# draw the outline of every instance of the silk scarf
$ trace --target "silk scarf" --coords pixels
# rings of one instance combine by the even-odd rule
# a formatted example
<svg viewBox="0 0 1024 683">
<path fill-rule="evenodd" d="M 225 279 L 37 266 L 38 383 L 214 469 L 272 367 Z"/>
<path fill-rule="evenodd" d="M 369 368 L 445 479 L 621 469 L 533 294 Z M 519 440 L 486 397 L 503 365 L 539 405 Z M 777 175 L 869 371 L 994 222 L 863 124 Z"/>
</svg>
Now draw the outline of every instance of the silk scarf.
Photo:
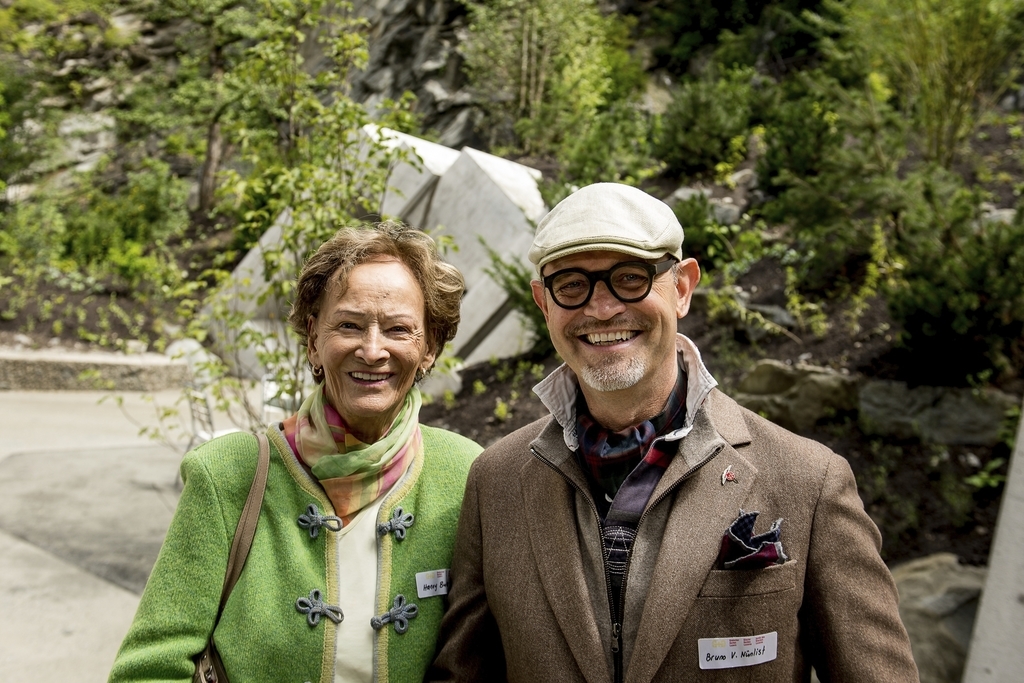
<svg viewBox="0 0 1024 683">
<path fill-rule="evenodd" d="M 293 450 L 324 488 L 343 524 L 347 525 L 359 511 L 370 504 L 397 482 L 412 461 L 423 449 L 418 417 L 422 401 L 419 390 L 414 386 L 407 394 L 401 411 L 387 433 L 377 441 L 366 445 L 351 433 L 341 415 L 326 401 L 322 383 L 304 400 L 297 413 L 284 421 L 284 434 Z"/>
</svg>

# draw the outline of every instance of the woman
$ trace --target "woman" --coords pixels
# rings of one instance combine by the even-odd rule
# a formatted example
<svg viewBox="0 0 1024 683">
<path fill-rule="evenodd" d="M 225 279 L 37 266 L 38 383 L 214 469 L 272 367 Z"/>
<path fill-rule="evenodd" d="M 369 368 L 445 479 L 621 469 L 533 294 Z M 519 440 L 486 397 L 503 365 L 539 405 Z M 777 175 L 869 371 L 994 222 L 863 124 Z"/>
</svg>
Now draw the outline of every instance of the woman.
<svg viewBox="0 0 1024 683">
<path fill-rule="evenodd" d="M 450 432 L 418 425 L 420 395 L 414 384 L 431 368 L 438 354 L 455 335 L 464 283 L 457 270 L 439 259 L 432 240 L 422 233 L 390 222 L 365 230 L 343 229 L 316 252 L 299 277 L 289 323 L 303 340 L 316 386 L 295 415 L 266 429 L 271 445 L 271 467 L 256 535 L 245 568 L 213 630 L 231 540 L 254 475 L 257 445 L 253 434 L 234 434 L 213 440 L 185 456 L 182 465 L 184 492 L 133 622 L 115 662 L 110 680 L 191 680 L 195 657 L 203 650 L 211 631 L 229 680 L 243 682 L 421 681 L 434 653 L 455 529 L 469 463 L 481 449 L 475 443 Z"/>
</svg>

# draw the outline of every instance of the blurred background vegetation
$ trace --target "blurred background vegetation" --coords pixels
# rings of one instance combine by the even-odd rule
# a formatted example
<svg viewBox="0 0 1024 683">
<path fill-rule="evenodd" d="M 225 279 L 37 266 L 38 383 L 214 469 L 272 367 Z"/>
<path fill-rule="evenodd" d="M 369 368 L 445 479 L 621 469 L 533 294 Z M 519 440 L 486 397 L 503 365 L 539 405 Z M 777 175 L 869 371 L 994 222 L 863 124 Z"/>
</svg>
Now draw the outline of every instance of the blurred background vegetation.
<svg viewBox="0 0 1024 683">
<path fill-rule="evenodd" d="M 458 25 L 460 65 L 473 93 L 479 140 L 491 151 L 544 169 L 544 195 L 551 204 L 581 185 L 601 180 L 637 184 L 662 197 L 681 185 L 730 189 L 738 170 L 753 169 L 759 181 L 748 211 L 724 222 L 699 194 L 674 204 L 686 228 L 689 253 L 700 258 L 708 283 L 726 287 L 764 258 L 774 259 L 786 272 L 787 307 L 809 334 L 826 335 L 837 319 L 854 328 L 870 302 L 884 302 L 901 349 L 936 366 L 936 382 L 964 385 L 993 382 L 1019 389 L 1024 374 L 1024 214 L 992 220 L 993 209 L 1014 208 L 1024 186 L 1024 121 L 1020 113 L 1024 0 L 778 0 L 596 2 L 592 0 L 466 0 L 448 13 Z M 137 339 L 155 350 L 187 332 L 210 293 L 287 206 L 298 217 L 279 251 L 266 255 L 267 267 L 286 274 L 337 224 L 374 216 L 392 159 L 381 150 L 359 154 L 356 133 L 369 120 L 423 135 L 414 97 L 374 103 L 371 113 L 351 96 L 351 76 L 367 66 L 367 25 L 347 5 L 319 0 L 0 0 L 0 198 L 0 329 L 119 347 Z M 115 137 L 101 152 L 70 165 L 61 159 L 73 134 Z M 128 18 L 175 29 L 165 45 L 144 44 Z M 496 268 L 510 288 L 523 285 L 513 266 Z M 285 276 L 270 295 L 288 298 Z"/>
</svg>

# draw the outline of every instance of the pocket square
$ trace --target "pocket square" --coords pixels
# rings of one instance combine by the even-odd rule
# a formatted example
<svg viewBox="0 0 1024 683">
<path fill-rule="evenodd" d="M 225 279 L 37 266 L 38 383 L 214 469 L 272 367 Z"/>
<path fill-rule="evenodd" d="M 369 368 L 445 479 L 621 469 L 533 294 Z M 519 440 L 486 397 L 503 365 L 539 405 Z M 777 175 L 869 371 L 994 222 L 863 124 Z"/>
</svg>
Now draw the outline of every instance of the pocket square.
<svg viewBox="0 0 1024 683">
<path fill-rule="evenodd" d="M 784 552 L 780 538 L 782 518 L 776 520 L 767 532 L 753 536 L 754 524 L 760 512 L 745 512 L 741 509 L 738 517 L 728 528 L 723 537 L 717 563 L 723 568 L 740 570 L 761 569 L 776 564 L 782 564 L 789 559 Z"/>
</svg>

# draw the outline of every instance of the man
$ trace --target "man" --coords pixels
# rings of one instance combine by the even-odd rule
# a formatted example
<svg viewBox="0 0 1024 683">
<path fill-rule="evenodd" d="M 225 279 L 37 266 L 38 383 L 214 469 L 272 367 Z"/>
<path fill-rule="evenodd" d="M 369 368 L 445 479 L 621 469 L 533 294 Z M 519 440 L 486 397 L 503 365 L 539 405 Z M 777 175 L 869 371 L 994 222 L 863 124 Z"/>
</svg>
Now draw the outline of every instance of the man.
<svg viewBox="0 0 1024 683">
<path fill-rule="evenodd" d="M 682 257 L 683 230 L 669 207 L 639 190 L 615 183 L 585 186 L 555 207 L 540 223 L 529 255 L 542 279 L 533 282 L 533 298 L 544 313 L 553 344 L 566 363 L 534 389 L 552 414 L 511 434 L 486 450 L 471 468 L 458 529 L 449 602 L 431 680 L 474 681 L 741 681 L 780 682 L 807 681 L 813 666 L 822 681 L 918 682 L 907 636 L 898 615 L 896 586 L 878 553 L 881 536 L 863 509 L 849 464 L 823 446 L 790 433 L 746 410 L 718 391 L 693 342 L 676 332 L 677 320 L 685 316 L 700 273 L 696 261 Z"/>
</svg>

